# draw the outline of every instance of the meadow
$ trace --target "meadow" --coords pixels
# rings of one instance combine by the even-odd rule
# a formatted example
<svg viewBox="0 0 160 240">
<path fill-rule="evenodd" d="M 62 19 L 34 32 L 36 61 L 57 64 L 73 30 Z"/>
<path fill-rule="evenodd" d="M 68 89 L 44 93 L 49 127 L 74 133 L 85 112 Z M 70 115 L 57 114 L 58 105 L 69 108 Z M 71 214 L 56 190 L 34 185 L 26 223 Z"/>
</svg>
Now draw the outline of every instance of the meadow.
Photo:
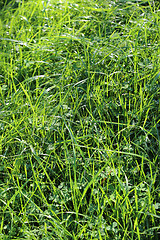
<svg viewBox="0 0 160 240">
<path fill-rule="evenodd" d="M 23 0 L 7 1 L 3 0 L 1 5 L 0 18 L 0 46 L 1 50 L 0 69 L 0 239 L 5 240 L 15 239 L 46 240 L 158 240 L 160 236 L 160 163 L 160 48 L 159 44 L 160 28 L 160 8 L 159 1 L 131 0 L 59 0 Z"/>
</svg>

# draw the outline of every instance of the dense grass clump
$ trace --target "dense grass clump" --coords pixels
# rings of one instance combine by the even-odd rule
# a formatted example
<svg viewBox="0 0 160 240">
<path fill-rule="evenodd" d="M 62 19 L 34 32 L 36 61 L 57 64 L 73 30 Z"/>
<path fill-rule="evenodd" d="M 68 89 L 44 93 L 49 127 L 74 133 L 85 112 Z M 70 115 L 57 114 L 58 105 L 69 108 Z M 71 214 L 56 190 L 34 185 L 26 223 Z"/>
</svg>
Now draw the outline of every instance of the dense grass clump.
<svg viewBox="0 0 160 240">
<path fill-rule="evenodd" d="M 159 239 L 160 231 L 159 227 L 160 209 L 159 177 L 160 141 L 160 50 L 159 46 L 160 26 L 160 14 L 158 1 L 151 1 L 129 0 L 125 1 L 81 0 L 58 1 L 54 0 L 36 0 L 18 1 L 4 1 L 0 14 L 1 50 L 0 73 L 0 212 L 0 239 L 40 239 L 47 240 L 51 239 L 76 240 L 89 239 L 100 240 Z"/>
</svg>

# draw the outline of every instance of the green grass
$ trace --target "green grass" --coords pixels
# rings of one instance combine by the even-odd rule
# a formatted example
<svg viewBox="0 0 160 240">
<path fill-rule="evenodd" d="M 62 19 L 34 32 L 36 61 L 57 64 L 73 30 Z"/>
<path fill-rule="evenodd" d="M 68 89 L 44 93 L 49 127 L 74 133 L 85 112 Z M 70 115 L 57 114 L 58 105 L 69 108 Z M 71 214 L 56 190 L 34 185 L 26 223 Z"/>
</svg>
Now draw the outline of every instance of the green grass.
<svg viewBox="0 0 160 240">
<path fill-rule="evenodd" d="M 158 1 L 136 1 L 71 0 L 67 1 L 45 0 L 32 0 L 23 1 L 3 1 L 3 5 L 0 15 L 1 49 L 0 72 L 0 221 L 0 239 L 57 240 L 111 240 L 159 239 L 160 231 L 159 223 L 160 213 L 160 186 L 159 182 L 160 137 L 160 51 L 159 43 L 160 29 L 160 14 Z"/>
</svg>

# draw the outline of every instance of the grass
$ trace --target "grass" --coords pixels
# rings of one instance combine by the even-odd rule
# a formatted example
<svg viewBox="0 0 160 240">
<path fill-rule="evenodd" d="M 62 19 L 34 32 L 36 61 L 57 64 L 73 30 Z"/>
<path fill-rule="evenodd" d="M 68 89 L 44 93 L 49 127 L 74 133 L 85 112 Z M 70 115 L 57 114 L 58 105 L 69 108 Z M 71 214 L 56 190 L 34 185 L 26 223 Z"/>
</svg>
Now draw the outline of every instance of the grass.
<svg viewBox="0 0 160 240">
<path fill-rule="evenodd" d="M 58 240 L 81 239 L 106 240 L 110 239 L 121 240 L 159 239 L 160 231 L 159 223 L 160 213 L 159 173 L 160 141 L 160 80 L 160 50 L 159 45 L 160 23 L 160 14 L 158 1 L 129 1 L 75 0 L 63 1 L 49 0 L 23 1 L 3 1 L 3 5 L 0 15 L 1 46 L 0 77 L 0 180 L 0 239 L 41 239 L 45 240 L 54 239 Z"/>
</svg>

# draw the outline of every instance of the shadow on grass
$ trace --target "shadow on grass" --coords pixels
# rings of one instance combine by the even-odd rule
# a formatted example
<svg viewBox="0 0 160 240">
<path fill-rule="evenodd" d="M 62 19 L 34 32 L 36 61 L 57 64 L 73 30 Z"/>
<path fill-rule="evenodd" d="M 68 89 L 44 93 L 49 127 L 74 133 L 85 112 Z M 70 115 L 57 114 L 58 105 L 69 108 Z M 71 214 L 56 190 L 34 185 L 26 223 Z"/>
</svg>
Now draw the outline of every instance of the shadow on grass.
<svg viewBox="0 0 160 240">
<path fill-rule="evenodd" d="M 2 0 L 0 2 L 0 10 L 2 10 L 4 8 L 9 7 L 13 9 L 18 7 L 19 3 L 23 2 L 22 1 L 22 0 Z M 23 0 L 24 1 L 26 2 L 28 0 Z"/>
</svg>

